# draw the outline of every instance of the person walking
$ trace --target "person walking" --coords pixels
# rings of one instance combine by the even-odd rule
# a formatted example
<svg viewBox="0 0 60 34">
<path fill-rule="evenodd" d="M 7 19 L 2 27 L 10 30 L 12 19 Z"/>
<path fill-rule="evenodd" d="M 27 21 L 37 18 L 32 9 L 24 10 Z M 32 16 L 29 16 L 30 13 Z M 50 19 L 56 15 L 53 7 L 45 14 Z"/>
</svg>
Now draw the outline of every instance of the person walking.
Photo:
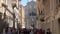
<svg viewBox="0 0 60 34">
<path fill-rule="evenodd" d="M 27 34 L 27 29 L 25 27 L 24 31 L 24 34 Z"/>
<path fill-rule="evenodd" d="M 48 28 L 46 34 L 52 34 L 50 30 L 50 28 Z"/>
<path fill-rule="evenodd" d="M 0 34 L 6 34 L 6 29 L 4 28 L 2 33 Z"/>
<path fill-rule="evenodd" d="M 8 28 L 7 34 L 12 34 L 11 29 L 12 28 Z"/>
<path fill-rule="evenodd" d="M 12 29 L 12 34 L 16 34 L 16 30 L 14 29 Z"/>
<path fill-rule="evenodd" d="M 30 34 L 34 34 L 33 30 L 31 28 L 31 30 Z"/>
<path fill-rule="evenodd" d="M 42 29 L 40 29 L 39 31 L 38 29 L 38 34 L 42 34 Z"/>
<path fill-rule="evenodd" d="M 45 30 L 42 30 L 42 34 L 45 34 Z"/>
<path fill-rule="evenodd" d="M 34 34 L 37 34 L 37 29 L 35 29 Z"/>
</svg>

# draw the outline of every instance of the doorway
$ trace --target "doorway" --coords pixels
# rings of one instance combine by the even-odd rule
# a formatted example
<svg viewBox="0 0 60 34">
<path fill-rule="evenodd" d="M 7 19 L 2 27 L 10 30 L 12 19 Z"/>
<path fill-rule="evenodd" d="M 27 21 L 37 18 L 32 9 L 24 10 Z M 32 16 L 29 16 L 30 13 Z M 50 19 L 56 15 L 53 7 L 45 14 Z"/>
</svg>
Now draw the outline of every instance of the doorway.
<svg viewBox="0 0 60 34">
<path fill-rule="evenodd" d="M 58 18 L 58 24 L 59 32 L 60 34 L 60 18 Z"/>
</svg>

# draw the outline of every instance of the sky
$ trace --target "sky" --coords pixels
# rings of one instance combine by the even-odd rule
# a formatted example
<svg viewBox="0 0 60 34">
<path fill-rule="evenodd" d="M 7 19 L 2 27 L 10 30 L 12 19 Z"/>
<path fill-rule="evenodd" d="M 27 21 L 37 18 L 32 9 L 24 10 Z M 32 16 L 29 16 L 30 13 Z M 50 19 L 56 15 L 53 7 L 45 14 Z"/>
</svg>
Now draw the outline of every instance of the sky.
<svg viewBox="0 0 60 34">
<path fill-rule="evenodd" d="M 21 3 L 24 7 L 25 6 L 27 2 L 33 1 L 31 0 L 22 0 Z M 37 0 L 33 0 L 35 1 Z"/>
</svg>

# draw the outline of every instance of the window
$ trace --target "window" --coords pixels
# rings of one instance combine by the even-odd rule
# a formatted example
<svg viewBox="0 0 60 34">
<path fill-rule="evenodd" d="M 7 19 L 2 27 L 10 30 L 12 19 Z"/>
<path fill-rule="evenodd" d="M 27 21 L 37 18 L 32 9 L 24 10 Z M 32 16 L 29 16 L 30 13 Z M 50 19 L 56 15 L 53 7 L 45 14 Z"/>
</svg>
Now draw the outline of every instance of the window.
<svg viewBox="0 0 60 34">
<path fill-rule="evenodd" d="M 43 15 L 43 11 L 42 10 L 40 14 Z"/>
<path fill-rule="evenodd" d="M 59 4 L 60 4 L 60 0 L 59 0 Z"/>
<path fill-rule="evenodd" d="M 44 11 L 41 11 L 39 15 L 44 15 Z"/>
<path fill-rule="evenodd" d="M 40 14 L 40 9 L 38 8 L 39 16 Z"/>
<path fill-rule="evenodd" d="M 34 6 L 34 10 L 35 9 L 38 7 Z"/>
<path fill-rule="evenodd" d="M 56 2 L 59 6 L 60 4 L 60 0 L 56 0 Z"/>
<path fill-rule="evenodd" d="M 37 0 L 39 1 L 41 0 Z"/>
<path fill-rule="evenodd" d="M 60 5 L 59 4 L 59 0 L 56 0 L 56 6 Z"/>
<path fill-rule="evenodd" d="M 32 12 L 28 14 L 30 15 L 28 16 L 36 16 L 36 13 Z"/>
<path fill-rule="evenodd" d="M 43 4 L 47 3 L 46 2 L 46 0 L 43 0 Z"/>
<path fill-rule="evenodd" d="M 31 16 L 31 13 L 29 13 L 29 16 Z"/>
<path fill-rule="evenodd" d="M 39 21 L 44 22 L 45 21 L 44 17 L 39 19 L 41 20 Z"/>
<path fill-rule="evenodd" d="M 58 18 L 58 23 L 60 23 L 60 18 Z"/>
<path fill-rule="evenodd" d="M 44 6 L 47 2 L 47 0 L 43 0 L 43 1 Z"/>
</svg>

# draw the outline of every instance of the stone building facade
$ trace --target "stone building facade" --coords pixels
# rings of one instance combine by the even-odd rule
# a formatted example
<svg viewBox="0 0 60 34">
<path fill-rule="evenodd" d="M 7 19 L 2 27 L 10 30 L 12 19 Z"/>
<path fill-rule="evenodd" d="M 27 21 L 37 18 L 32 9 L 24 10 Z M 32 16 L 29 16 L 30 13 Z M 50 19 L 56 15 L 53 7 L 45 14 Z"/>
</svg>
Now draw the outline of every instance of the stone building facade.
<svg viewBox="0 0 60 34">
<path fill-rule="evenodd" d="M 2 2 L 1 5 L 2 5 L 3 2 L 7 6 L 7 8 L 2 6 L 2 12 L 3 14 L 2 14 L 2 18 L 4 18 L 4 15 L 6 14 L 6 18 L 5 19 L 6 22 L 9 23 L 9 27 L 13 27 L 13 22 L 15 20 L 15 25 L 16 25 L 15 28 L 17 28 L 17 20 L 19 23 L 21 22 L 19 22 L 20 21 L 20 16 L 19 15 L 20 15 L 20 12 L 19 11 L 21 10 L 19 9 L 19 1 L 18 0 L 1 0 L 1 2 Z M 12 3 L 13 5 L 16 4 L 16 7 L 13 10 Z M 13 19 L 13 13 L 15 13 L 15 19 Z M 16 7 L 18 7 L 16 8 Z M 6 13 L 4 14 L 4 13 Z M 13 4 L 14 3 L 14 4 Z M 17 15 L 17 16 L 16 16 Z"/>
<path fill-rule="evenodd" d="M 28 29 L 32 29 L 34 24 L 35 29 L 36 27 L 36 15 L 37 13 L 36 14 L 37 10 L 36 2 L 35 1 L 31 1 L 30 3 L 29 1 L 25 7 L 25 23 L 26 21 L 25 25 L 26 23 L 25 27 Z"/>
<path fill-rule="evenodd" d="M 41 22 L 41 20 L 38 21 L 38 24 L 40 23 L 40 25 L 37 25 L 39 27 L 43 29 L 46 31 L 48 28 L 50 28 L 50 30 L 52 31 L 52 34 L 60 34 L 59 32 L 60 32 L 60 22 L 59 21 L 60 16 L 59 16 L 60 14 L 59 14 L 60 12 L 59 13 L 60 9 L 59 9 L 59 5 L 60 3 L 59 2 L 60 0 L 37 0 L 37 14 L 38 14 L 38 16 L 40 16 L 41 17 L 41 15 L 39 15 L 39 13 L 38 12 L 40 12 L 41 13 L 41 11 L 44 12 L 44 19 L 45 21 L 44 22 Z M 43 10 L 42 10 L 43 9 Z M 39 18 L 39 17 L 38 17 Z M 40 19 L 41 19 L 41 18 Z"/>
</svg>

